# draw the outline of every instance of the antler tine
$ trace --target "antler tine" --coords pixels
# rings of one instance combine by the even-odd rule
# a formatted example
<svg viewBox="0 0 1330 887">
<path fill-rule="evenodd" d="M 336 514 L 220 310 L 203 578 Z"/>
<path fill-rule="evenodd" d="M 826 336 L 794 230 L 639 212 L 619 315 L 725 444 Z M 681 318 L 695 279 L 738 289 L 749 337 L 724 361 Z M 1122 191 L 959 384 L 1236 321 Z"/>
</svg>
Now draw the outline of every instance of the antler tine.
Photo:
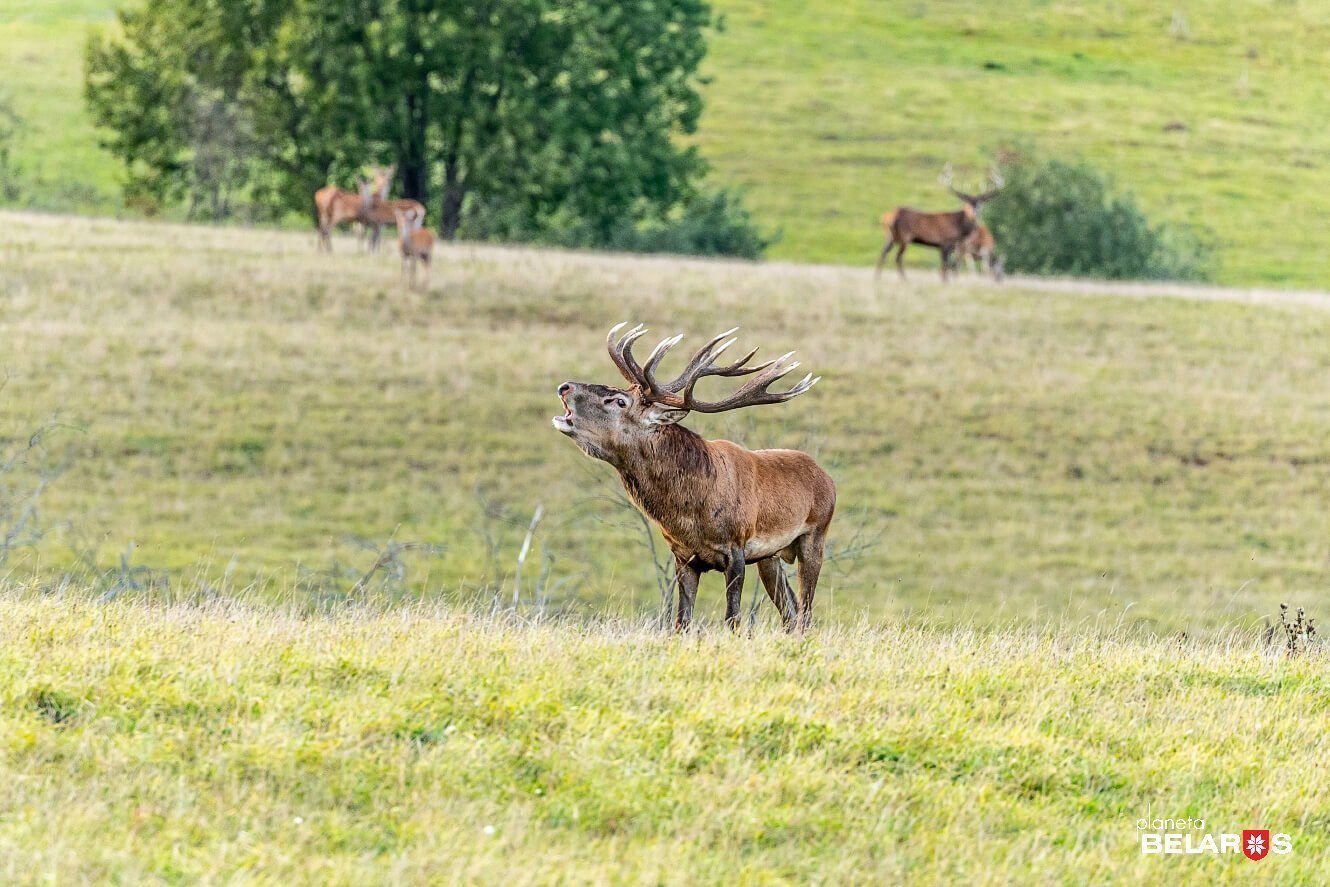
<svg viewBox="0 0 1330 887">
<path fill-rule="evenodd" d="M 712 365 L 717 357 L 735 343 L 735 337 L 723 342 L 720 341 L 738 330 L 734 328 L 714 337 L 695 353 L 683 370 L 673 381 L 661 386 L 661 391 L 674 394 L 689 386 Z"/>
<path fill-rule="evenodd" d="M 682 340 L 684 334 L 678 334 L 661 341 L 650 354 L 643 368 L 644 379 L 650 384 L 652 391 L 657 388 L 654 376 L 654 372 L 657 366 L 666 353 Z"/>
<path fill-rule="evenodd" d="M 762 372 L 728 397 L 716 402 L 695 401 L 691 396 L 691 388 L 687 393 L 683 406 L 687 409 L 698 412 L 715 413 L 748 406 L 785 402 L 805 392 L 821 379 L 809 374 L 788 390 L 780 392 L 772 392 L 766 389 L 775 382 L 788 374 L 801 364 L 797 361 L 786 363 L 795 352 L 790 352 L 763 365 Z"/>
<path fill-rule="evenodd" d="M 632 384 L 645 387 L 645 381 L 641 367 L 636 361 L 631 352 L 631 345 L 648 331 L 639 323 L 615 342 L 615 336 L 628 322 L 621 322 L 611 329 L 607 338 L 607 347 L 612 360 L 625 378 Z"/>
</svg>

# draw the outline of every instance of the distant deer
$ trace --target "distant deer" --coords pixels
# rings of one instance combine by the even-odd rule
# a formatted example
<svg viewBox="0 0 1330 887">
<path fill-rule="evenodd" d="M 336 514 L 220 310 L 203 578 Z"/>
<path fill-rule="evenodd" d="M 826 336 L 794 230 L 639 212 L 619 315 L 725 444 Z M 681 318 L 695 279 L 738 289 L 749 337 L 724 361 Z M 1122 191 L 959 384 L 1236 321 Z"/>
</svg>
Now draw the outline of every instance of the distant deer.
<svg viewBox="0 0 1330 887">
<path fill-rule="evenodd" d="M 369 251 L 377 251 L 381 237 L 381 230 L 384 225 L 398 225 L 400 232 L 399 214 L 416 225 L 422 225 L 426 215 L 426 210 L 423 204 L 413 199 L 389 199 L 388 194 L 396 168 L 396 164 L 375 169 L 372 186 L 364 202 L 365 223 L 370 227 Z"/>
<path fill-rule="evenodd" d="M 737 629 L 745 565 L 756 562 L 762 581 L 787 630 L 807 630 L 837 492 L 832 478 L 805 452 L 779 449 L 753 451 L 724 440 L 708 441 L 678 424 L 691 412 L 716 413 L 762 404 L 783 403 L 807 391 L 820 379 L 808 375 L 783 393 L 767 389 L 798 366 L 790 354 L 755 365 L 747 365 L 757 350 L 726 366 L 715 362 L 735 341 L 732 329 L 706 342 L 675 380 L 662 382 L 654 375 L 662 358 L 683 336 L 664 339 L 640 366 L 632 353 L 632 344 L 646 332 L 639 324 L 616 341 L 622 323 L 611 329 L 607 341 L 610 357 L 630 385 L 625 389 L 591 383 L 565 382 L 557 387 L 566 412 L 553 418 L 554 428 L 573 439 L 588 455 L 614 466 L 630 498 L 658 525 L 674 557 L 678 590 L 677 630 L 684 630 L 691 621 L 701 572 L 723 571 L 726 584 L 726 622 Z M 734 377 L 757 374 L 723 400 L 699 401 L 693 392 L 698 380 L 709 376 Z M 795 600 L 780 561 L 798 562 L 800 597 Z"/>
<path fill-rule="evenodd" d="M 359 221 L 363 198 L 361 194 L 346 191 L 334 185 L 328 185 L 315 192 L 314 196 L 317 218 L 317 227 L 320 249 L 328 252 L 332 251 L 331 233 L 333 228 L 349 221 Z"/>
<path fill-rule="evenodd" d="M 405 211 L 397 210 L 395 219 L 398 230 L 402 264 L 402 276 L 406 278 L 408 265 L 410 269 L 410 287 L 415 288 L 416 270 L 417 262 L 423 263 L 425 269 L 424 282 L 425 289 L 429 288 L 432 249 L 434 244 L 434 234 L 422 226 L 422 220 Z"/>
<path fill-rule="evenodd" d="M 900 207 L 883 215 L 882 220 L 886 241 L 877 262 L 875 275 L 879 277 L 892 247 L 898 248 L 895 260 L 900 278 L 905 279 L 903 257 L 908 244 L 917 243 L 938 249 L 941 256 L 941 276 L 945 281 L 955 253 L 977 225 L 983 205 L 994 198 L 1004 183 L 996 168 L 990 172 L 992 189 L 980 195 L 965 194 L 951 187 L 951 173 L 949 164 L 939 181 L 964 203 L 961 210 L 950 212 L 924 212 L 907 207 Z"/>
<path fill-rule="evenodd" d="M 1002 256 L 997 254 L 995 241 L 988 227 L 979 222 L 962 244 L 957 264 L 963 266 L 967 258 L 972 259 L 976 273 L 982 273 L 985 264 L 995 282 L 1001 282 L 1005 277 L 1004 261 Z"/>
<path fill-rule="evenodd" d="M 369 210 L 374 192 L 388 187 L 388 172 L 383 169 L 376 169 L 371 179 L 359 181 L 357 194 L 333 185 L 328 185 L 316 191 L 314 197 L 320 248 L 328 252 L 332 251 L 331 233 L 334 227 L 349 222 L 359 223 L 358 242 L 363 250 L 365 244 L 366 226 L 369 222 Z"/>
</svg>

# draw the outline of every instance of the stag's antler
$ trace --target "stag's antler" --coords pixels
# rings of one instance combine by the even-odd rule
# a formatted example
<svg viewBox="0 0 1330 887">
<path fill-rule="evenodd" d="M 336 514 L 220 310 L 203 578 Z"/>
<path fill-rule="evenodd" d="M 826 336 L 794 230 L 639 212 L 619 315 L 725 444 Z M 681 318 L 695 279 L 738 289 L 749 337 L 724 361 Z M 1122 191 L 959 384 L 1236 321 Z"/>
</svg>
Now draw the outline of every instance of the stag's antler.
<svg viewBox="0 0 1330 887">
<path fill-rule="evenodd" d="M 958 190 L 953 186 L 952 165 L 949 161 L 944 165 L 943 172 L 938 176 L 938 181 L 952 193 L 963 201 L 971 203 L 984 203 L 995 197 L 1005 184 L 1005 180 L 996 166 L 990 167 L 989 174 L 990 190 L 978 195 L 972 195 Z"/>
<path fill-rule="evenodd" d="M 715 360 L 737 340 L 731 337 L 737 328 L 729 330 L 713 338 L 695 353 L 679 376 L 663 384 L 655 378 L 655 370 L 667 352 L 681 341 L 682 335 L 670 337 L 660 342 L 648 357 L 645 366 L 639 365 L 631 353 L 632 344 L 647 331 L 639 324 L 615 341 L 615 336 L 627 323 L 620 323 L 611 329 L 607 341 L 610 356 L 625 378 L 636 386 L 647 400 L 666 406 L 707 413 L 716 413 L 753 405 L 784 402 L 805 392 L 821 379 L 808 374 L 788 391 L 768 392 L 769 386 L 799 366 L 799 362 L 789 360 L 795 352 L 789 352 L 778 358 L 751 366 L 747 363 L 758 353 L 756 347 L 742 358 L 728 365 L 718 365 Z M 759 374 L 729 396 L 719 401 L 707 402 L 694 399 L 693 390 L 698 380 L 707 376 L 734 377 L 754 374 Z"/>
</svg>

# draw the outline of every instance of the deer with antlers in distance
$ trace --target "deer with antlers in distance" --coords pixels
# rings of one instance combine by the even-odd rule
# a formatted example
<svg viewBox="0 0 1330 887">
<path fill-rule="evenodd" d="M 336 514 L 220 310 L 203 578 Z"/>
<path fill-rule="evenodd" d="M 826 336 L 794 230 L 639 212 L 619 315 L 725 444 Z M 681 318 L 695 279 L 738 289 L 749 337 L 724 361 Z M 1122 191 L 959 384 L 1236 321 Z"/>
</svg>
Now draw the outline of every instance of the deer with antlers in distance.
<svg viewBox="0 0 1330 887">
<path fill-rule="evenodd" d="M 612 465 L 632 500 L 660 529 L 674 557 L 678 590 L 677 631 L 691 623 L 700 575 L 710 570 L 724 573 L 726 587 L 726 622 L 737 629 L 745 566 L 753 563 L 787 630 L 808 629 L 829 526 L 835 509 L 836 491 L 832 477 L 805 453 L 786 449 L 750 450 L 726 440 L 706 440 L 679 424 L 690 412 L 718 413 L 756 405 L 787 402 L 809 390 L 820 379 L 807 375 L 787 391 L 769 392 L 770 386 L 799 366 L 790 354 L 751 366 L 756 349 L 731 364 L 717 364 L 718 357 L 735 342 L 732 329 L 706 342 L 673 381 L 660 381 L 655 373 L 663 357 L 683 336 L 665 338 L 640 365 L 632 353 L 632 344 L 646 332 L 640 325 L 615 338 L 625 323 L 612 328 L 606 341 L 611 359 L 629 384 L 627 388 L 580 382 L 564 382 L 556 389 L 566 411 L 553 419 L 554 428 L 573 439 L 588 455 Z M 697 398 L 693 390 L 700 378 L 754 376 L 730 395 L 711 403 Z M 795 599 L 780 561 L 798 564 L 800 595 Z"/>
<path fill-rule="evenodd" d="M 422 219 L 402 210 L 397 210 L 395 219 L 399 235 L 400 250 L 402 258 L 402 276 L 406 278 L 408 267 L 410 271 L 410 286 L 414 289 L 416 278 L 416 266 L 418 262 L 424 264 L 424 288 L 429 289 L 432 251 L 435 237 L 431 231 L 423 227 Z"/>
<path fill-rule="evenodd" d="M 950 212 L 924 212 L 908 207 L 900 207 L 884 214 L 881 220 L 887 238 L 876 265 L 875 276 L 880 277 L 884 265 L 892 249 L 897 248 L 895 260 L 900 277 L 904 279 L 903 257 L 906 249 L 913 242 L 938 249 L 941 257 L 941 275 L 945 282 L 952 262 L 952 256 L 976 227 L 983 205 L 995 197 L 1003 184 L 1002 178 L 996 169 L 990 171 L 991 189 L 977 196 L 961 192 L 951 186 L 950 164 L 938 180 L 963 202 L 962 209 Z"/>
</svg>

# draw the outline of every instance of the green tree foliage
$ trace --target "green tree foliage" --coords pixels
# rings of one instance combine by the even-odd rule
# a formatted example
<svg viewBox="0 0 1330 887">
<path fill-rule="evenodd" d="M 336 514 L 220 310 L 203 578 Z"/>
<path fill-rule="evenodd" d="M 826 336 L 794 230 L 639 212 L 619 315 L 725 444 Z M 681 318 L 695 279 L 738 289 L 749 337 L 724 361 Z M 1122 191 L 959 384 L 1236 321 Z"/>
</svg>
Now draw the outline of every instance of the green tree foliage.
<svg viewBox="0 0 1330 887">
<path fill-rule="evenodd" d="M 1084 162 L 1044 158 L 1029 149 L 1006 150 L 1001 166 L 1006 186 L 984 212 L 984 221 L 992 230 L 1008 271 L 1037 274 L 1057 274 L 1115 279 L 1203 280 L 1209 276 L 1210 247 L 1189 227 L 1152 224 L 1129 193 L 1114 191 L 1106 177 Z"/>
<path fill-rule="evenodd" d="M 400 193 L 423 201 L 444 235 L 451 237 L 465 219 L 487 220 L 478 233 L 556 237 L 565 229 L 581 244 L 609 245 L 626 230 L 655 230 L 685 216 L 715 214 L 714 194 L 700 195 L 696 184 L 707 170 L 698 152 L 678 139 L 694 131 L 701 111 L 697 71 L 713 19 L 706 0 L 282 0 L 148 0 L 139 12 L 122 13 L 119 33 L 92 41 L 87 52 L 87 96 L 97 121 L 111 131 L 109 146 L 129 164 L 131 186 L 162 200 L 183 196 L 224 214 L 227 195 L 239 192 L 275 208 L 308 206 L 313 190 L 330 180 L 347 184 L 367 162 L 396 162 Z M 747 219 L 729 196 L 718 240 L 743 238 Z"/>
</svg>

